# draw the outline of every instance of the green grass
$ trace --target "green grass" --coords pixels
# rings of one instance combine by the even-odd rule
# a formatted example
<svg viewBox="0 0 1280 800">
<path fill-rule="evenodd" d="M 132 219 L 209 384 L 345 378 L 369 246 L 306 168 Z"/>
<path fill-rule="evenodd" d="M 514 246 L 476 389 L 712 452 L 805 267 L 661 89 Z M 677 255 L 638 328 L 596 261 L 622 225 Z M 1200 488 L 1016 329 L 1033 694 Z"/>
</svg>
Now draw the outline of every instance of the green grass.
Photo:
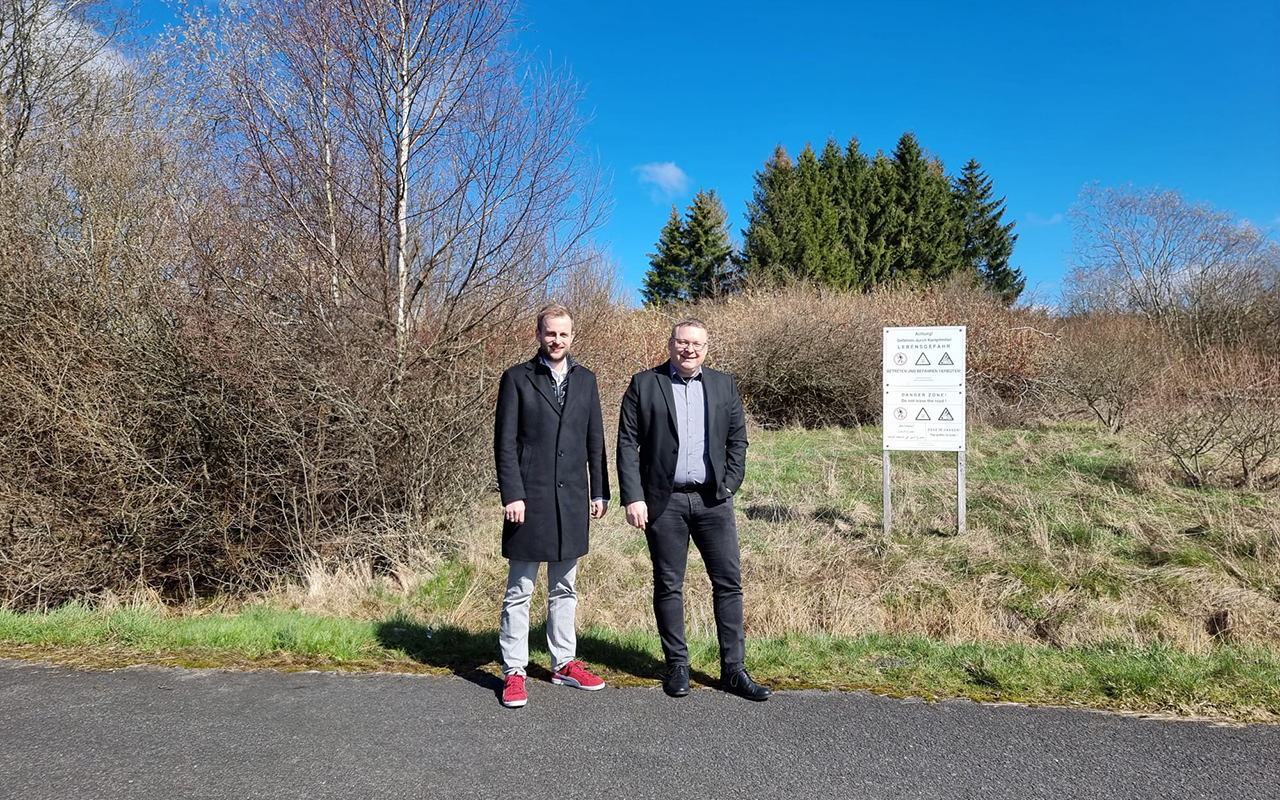
<svg viewBox="0 0 1280 800">
<path fill-rule="evenodd" d="M 1245 721 L 1280 721 L 1280 661 L 1270 650 L 1223 647 L 1203 656 L 1160 646 L 1139 648 L 1120 642 L 1065 649 L 1008 644 L 947 644 L 926 638 L 877 634 L 855 637 L 794 634 L 748 640 L 748 662 L 755 677 L 781 689 L 866 689 L 890 695 L 1085 706 L 1155 713 L 1198 714 Z M 258 607 L 230 616 L 173 617 L 153 610 L 122 609 L 96 612 L 77 604 L 40 615 L 0 611 L 0 655 L 30 656 L 35 648 L 56 662 L 103 668 L 149 663 L 178 666 L 263 666 L 291 669 L 313 668 L 498 674 L 496 631 L 471 632 L 447 626 L 430 626 L 400 614 L 376 622 L 356 622 Z M 660 674 L 661 652 L 656 636 L 648 631 L 581 630 L 579 652 L 615 686 L 654 685 Z M 694 683 L 714 686 L 719 673 L 715 639 L 698 635 L 689 642 Z M 539 629 L 532 638 L 532 674 L 540 678 L 547 658 Z"/>
</svg>

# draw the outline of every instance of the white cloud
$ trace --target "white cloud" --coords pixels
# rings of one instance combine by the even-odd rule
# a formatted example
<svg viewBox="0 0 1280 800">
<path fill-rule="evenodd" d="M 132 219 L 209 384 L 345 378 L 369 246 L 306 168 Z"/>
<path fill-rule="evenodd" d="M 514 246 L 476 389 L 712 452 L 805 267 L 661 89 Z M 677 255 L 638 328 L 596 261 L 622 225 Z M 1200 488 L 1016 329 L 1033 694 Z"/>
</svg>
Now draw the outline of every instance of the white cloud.
<svg viewBox="0 0 1280 800">
<path fill-rule="evenodd" d="M 1026 216 L 1026 221 L 1029 225 L 1036 226 L 1051 226 L 1061 224 L 1064 220 L 1064 215 L 1061 213 L 1056 213 L 1046 217 L 1035 212 L 1028 212 Z"/>
<path fill-rule="evenodd" d="M 689 179 L 686 173 L 674 162 L 654 162 L 633 167 L 632 172 L 637 175 L 641 184 L 650 186 L 655 199 L 660 199 L 659 194 L 669 199 L 686 191 L 689 184 Z"/>
</svg>

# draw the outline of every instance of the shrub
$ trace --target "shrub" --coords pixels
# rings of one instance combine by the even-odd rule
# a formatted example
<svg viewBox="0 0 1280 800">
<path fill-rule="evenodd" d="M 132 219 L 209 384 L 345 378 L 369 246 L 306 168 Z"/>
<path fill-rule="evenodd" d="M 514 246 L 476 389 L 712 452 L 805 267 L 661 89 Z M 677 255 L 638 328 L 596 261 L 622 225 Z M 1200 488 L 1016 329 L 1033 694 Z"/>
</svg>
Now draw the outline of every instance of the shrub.
<svg viewBox="0 0 1280 800">
<path fill-rule="evenodd" d="M 1095 416 L 1113 432 L 1118 432 L 1127 424 L 1131 408 L 1152 391 L 1156 381 L 1173 357 L 1173 349 L 1162 329 L 1138 316 L 1096 314 L 1067 320 L 1046 377 L 1047 383 L 1071 403 Z"/>
</svg>

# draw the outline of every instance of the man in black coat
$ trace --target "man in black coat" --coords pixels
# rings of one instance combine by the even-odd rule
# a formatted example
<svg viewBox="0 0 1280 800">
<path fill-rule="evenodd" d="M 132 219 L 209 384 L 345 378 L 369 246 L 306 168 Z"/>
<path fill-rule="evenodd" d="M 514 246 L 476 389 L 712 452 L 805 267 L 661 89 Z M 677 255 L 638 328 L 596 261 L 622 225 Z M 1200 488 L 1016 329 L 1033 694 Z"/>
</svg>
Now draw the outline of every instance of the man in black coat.
<svg viewBox="0 0 1280 800">
<path fill-rule="evenodd" d="M 527 666 L 530 599 L 540 563 L 547 563 L 548 587 L 547 639 L 552 661 L 552 683 L 592 690 L 603 688 L 605 683 L 576 659 L 576 561 L 588 552 L 589 520 L 603 517 L 609 497 L 601 408 L 596 376 L 568 355 L 573 339 L 573 319 L 567 308 L 555 304 L 540 311 L 536 328 L 540 351 L 529 361 L 509 368 L 500 380 L 495 426 L 495 458 L 504 517 L 502 553 L 510 565 L 499 630 L 505 680 L 501 701 L 505 707 L 526 705 L 525 672 Z"/>
<path fill-rule="evenodd" d="M 667 664 L 664 691 L 677 698 L 690 692 L 688 651 L 685 638 L 683 588 L 690 538 L 698 548 L 712 583 L 714 613 L 720 650 L 722 686 L 751 700 L 767 700 L 771 690 L 754 682 L 746 671 L 740 556 L 732 498 L 744 479 L 747 442 L 744 409 L 733 377 L 702 366 L 710 342 L 705 324 L 691 317 L 676 324 L 670 333 L 668 362 L 634 375 L 621 405 L 617 449 L 617 470 L 627 522 L 645 531 L 653 566 L 655 616 Z"/>
</svg>

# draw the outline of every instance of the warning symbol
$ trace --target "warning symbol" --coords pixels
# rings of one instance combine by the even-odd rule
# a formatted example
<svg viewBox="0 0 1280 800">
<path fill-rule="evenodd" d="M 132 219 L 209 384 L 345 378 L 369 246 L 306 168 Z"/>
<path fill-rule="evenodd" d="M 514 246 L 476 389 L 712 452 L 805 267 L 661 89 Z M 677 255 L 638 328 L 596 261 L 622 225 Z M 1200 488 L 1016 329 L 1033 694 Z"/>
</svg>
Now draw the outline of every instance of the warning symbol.
<svg viewBox="0 0 1280 800">
<path fill-rule="evenodd" d="M 927 412 L 925 408 L 922 407 L 919 412 L 916 416 L 915 419 L 919 421 L 922 420 L 927 421 L 931 419 Z"/>
<path fill-rule="evenodd" d="M 953 365 L 954 363 L 950 357 L 948 353 L 944 353 L 938 363 L 940 365 Z"/>
<path fill-rule="evenodd" d="M 907 360 L 906 354 L 900 352 L 893 355 L 893 360 L 896 365 L 901 366 L 905 364 Z"/>
<path fill-rule="evenodd" d="M 927 357 L 926 353 L 922 352 L 915 363 L 916 365 L 927 366 L 931 363 Z"/>
<path fill-rule="evenodd" d="M 893 415 L 896 419 L 901 420 L 905 419 L 907 415 L 907 411 L 903 408 L 899 407 L 894 410 Z"/>
<path fill-rule="evenodd" d="M 948 408 L 944 408 L 938 418 L 939 421 L 953 421 L 954 419 Z"/>
</svg>

